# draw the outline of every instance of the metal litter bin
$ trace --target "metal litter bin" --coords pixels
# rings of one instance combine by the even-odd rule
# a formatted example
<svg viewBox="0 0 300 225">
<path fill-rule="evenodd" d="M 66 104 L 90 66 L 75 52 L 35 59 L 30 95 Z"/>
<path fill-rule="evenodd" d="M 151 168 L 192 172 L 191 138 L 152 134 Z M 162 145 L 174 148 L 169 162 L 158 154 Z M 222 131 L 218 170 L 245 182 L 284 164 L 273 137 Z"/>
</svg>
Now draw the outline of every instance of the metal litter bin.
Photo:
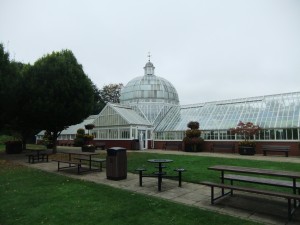
<svg viewBox="0 0 300 225">
<path fill-rule="evenodd" d="M 117 180 L 126 179 L 127 177 L 127 160 L 126 149 L 121 147 L 114 147 L 107 149 L 106 167 L 106 171 L 107 179 L 113 180 Z"/>
</svg>

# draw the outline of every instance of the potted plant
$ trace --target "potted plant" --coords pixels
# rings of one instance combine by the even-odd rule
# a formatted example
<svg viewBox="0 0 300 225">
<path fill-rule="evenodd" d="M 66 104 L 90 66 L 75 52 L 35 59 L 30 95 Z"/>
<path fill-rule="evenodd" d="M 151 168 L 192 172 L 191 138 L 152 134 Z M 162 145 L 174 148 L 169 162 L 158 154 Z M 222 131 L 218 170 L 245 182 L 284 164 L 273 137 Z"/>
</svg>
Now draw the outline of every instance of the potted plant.
<svg viewBox="0 0 300 225">
<path fill-rule="evenodd" d="M 259 131 L 261 128 L 257 125 L 255 125 L 251 122 L 243 123 L 241 120 L 235 128 L 231 128 L 230 131 L 231 133 L 240 135 L 244 140 L 240 142 L 239 143 L 239 153 L 242 155 L 253 155 L 256 153 L 255 146 L 256 148 L 256 143 L 253 141 L 254 137 Z"/>
<path fill-rule="evenodd" d="M 96 148 L 93 144 L 93 142 L 94 136 L 89 134 L 85 134 L 85 130 L 82 128 L 81 128 L 77 130 L 76 138 L 74 140 L 74 146 L 76 146 L 81 147 L 83 152 L 94 152 Z"/>
<path fill-rule="evenodd" d="M 79 128 L 77 131 L 76 136 L 74 140 L 74 146 L 78 147 L 82 147 L 84 144 L 84 140 L 85 130 L 83 128 Z"/>
<path fill-rule="evenodd" d="M 201 135 L 201 131 L 199 129 L 199 122 L 193 121 L 192 121 L 187 124 L 187 126 L 188 128 L 185 133 L 186 135 L 183 140 L 184 148 L 185 151 L 190 152 L 198 152 L 202 150 L 202 146 L 203 140 L 200 136 Z"/>
<path fill-rule="evenodd" d="M 95 152 L 96 147 L 92 144 L 87 144 L 89 145 L 83 145 L 82 148 L 82 152 Z"/>
<path fill-rule="evenodd" d="M 88 131 L 88 135 L 89 133 L 89 131 L 93 129 L 95 126 L 94 124 L 87 124 L 86 126 L 85 124 L 85 129 L 89 130 Z"/>
<path fill-rule="evenodd" d="M 49 149 L 53 148 L 54 145 L 53 140 L 53 134 L 49 131 L 46 130 L 43 137 L 43 144 L 45 145 L 47 149 Z"/>
</svg>

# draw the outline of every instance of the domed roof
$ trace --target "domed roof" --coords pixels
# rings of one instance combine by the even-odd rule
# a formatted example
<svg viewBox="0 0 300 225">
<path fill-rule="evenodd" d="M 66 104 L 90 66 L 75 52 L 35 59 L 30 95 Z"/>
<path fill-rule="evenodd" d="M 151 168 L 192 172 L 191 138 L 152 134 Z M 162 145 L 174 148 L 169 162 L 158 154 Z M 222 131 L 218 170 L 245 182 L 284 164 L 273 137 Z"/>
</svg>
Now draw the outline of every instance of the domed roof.
<svg viewBox="0 0 300 225">
<path fill-rule="evenodd" d="M 155 103 L 153 102 L 162 103 L 167 103 L 175 105 L 179 105 L 179 100 L 177 92 L 173 85 L 165 79 L 161 77 L 154 75 L 154 70 L 155 68 L 150 61 L 146 63 L 144 69 L 146 75 L 137 77 L 128 82 L 128 84 L 121 90 L 120 103 L 126 104 L 127 103 L 137 103 L 148 102 Z"/>
</svg>

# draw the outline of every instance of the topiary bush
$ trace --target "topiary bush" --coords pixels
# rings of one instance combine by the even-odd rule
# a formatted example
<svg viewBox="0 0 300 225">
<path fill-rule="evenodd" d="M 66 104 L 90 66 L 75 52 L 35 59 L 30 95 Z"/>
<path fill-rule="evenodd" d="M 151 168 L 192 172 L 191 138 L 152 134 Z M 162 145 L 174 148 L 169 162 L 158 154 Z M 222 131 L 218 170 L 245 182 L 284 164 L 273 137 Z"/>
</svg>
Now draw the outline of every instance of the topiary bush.
<svg viewBox="0 0 300 225">
<path fill-rule="evenodd" d="M 199 130 L 200 124 L 199 126 L 199 122 L 195 121 L 188 122 L 187 127 L 190 128 L 186 130 L 185 135 L 186 135 L 183 140 L 184 148 L 185 151 L 190 152 L 197 152 L 202 151 L 202 145 L 204 140 L 200 137 L 201 133 L 201 130 Z"/>
</svg>

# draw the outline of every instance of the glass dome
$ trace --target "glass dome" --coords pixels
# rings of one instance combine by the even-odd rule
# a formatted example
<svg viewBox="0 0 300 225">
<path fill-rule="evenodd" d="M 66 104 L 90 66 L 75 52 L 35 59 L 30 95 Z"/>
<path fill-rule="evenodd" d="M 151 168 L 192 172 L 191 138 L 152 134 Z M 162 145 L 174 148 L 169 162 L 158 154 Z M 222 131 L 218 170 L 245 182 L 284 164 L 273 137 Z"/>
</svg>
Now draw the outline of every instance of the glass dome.
<svg viewBox="0 0 300 225">
<path fill-rule="evenodd" d="M 133 79 L 121 90 L 120 103 L 122 104 L 129 105 L 147 119 L 150 123 L 155 124 L 159 122 L 165 115 L 170 108 L 174 106 L 179 106 L 179 100 L 177 92 L 173 85 L 165 79 L 157 76 L 153 73 L 155 68 L 152 62 L 148 61 L 144 68 L 144 76 L 140 76 Z"/>
<path fill-rule="evenodd" d="M 177 92 L 173 85 L 165 79 L 154 75 L 154 70 L 155 68 L 149 60 L 144 68 L 145 72 L 144 76 L 137 77 L 128 82 L 128 84 L 121 90 L 120 103 L 125 104 L 130 103 L 153 102 L 167 103 L 177 105 L 179 104 L 179 100 Z"/>
</svg>

